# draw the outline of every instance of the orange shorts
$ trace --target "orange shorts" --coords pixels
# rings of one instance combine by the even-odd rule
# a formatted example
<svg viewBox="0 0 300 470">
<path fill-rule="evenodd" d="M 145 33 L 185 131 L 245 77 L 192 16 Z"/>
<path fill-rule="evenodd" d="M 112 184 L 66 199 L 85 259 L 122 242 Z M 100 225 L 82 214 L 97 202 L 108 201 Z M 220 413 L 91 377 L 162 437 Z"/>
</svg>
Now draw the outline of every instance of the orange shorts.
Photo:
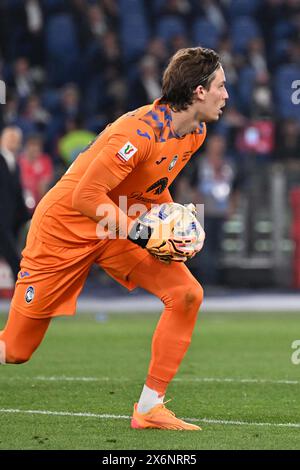
<svg viewBox="0 0 300 470">
<path fill-rule="evenodd" d="M 76 302 L 85 282 L 92 264 L 96 263 L 112 277 L 130 290 L 134 289 L 136 285 L 128 280 L 128 276 L 135 266 L 147 256 L 150 256 L 148 252 L 128 241 L 120 239 L 96 241 L 86 245 L 82 248 L 75 247 L 73 248 L 49 245 L 41 241 L 31 234 L 28 238 L 21 263 L 21 267 L 12 301 L 12 307 L 26 316 L 33 318 L 42 318 L 64 315 L 74 315 L 76 310 Z"/>
</svg>

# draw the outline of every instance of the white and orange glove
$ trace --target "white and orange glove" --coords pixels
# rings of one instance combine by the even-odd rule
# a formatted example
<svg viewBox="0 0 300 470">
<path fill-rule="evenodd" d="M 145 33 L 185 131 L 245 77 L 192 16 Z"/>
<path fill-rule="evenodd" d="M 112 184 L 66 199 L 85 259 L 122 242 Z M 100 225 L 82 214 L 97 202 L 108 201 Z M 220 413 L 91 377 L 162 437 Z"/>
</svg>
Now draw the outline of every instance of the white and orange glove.
<svg viewBox="0 0 300 470">
<path fill-rule="evenodd" d="M 154 256 L 163 262 L 168 263 L 172 261 L 180 262 L 184 262 L 191 258 L 202 249 L 205 237 L 205 233 L 195 215 L 196 211 L 194 204 L 190 204 L 186 207 L 176 203 L 165 203 L 160 205 L 155 206 L 138 218 L 131 229 L 128 237 L 131 241 L 148 250 Z"/>
</svg>

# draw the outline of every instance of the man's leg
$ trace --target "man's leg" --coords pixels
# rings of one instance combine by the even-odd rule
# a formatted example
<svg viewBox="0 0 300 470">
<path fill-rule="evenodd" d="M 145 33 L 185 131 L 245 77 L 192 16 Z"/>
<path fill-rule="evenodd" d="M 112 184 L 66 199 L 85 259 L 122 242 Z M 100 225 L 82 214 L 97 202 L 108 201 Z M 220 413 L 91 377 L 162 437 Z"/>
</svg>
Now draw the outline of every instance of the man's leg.
<svg viewBox="0 0 300 470">
<path fill-rule="evenodd" d="M 33 319 L 25 316 L 12 307 L 11 306 L 9 317 L 6 325 L 3 331 L 0 332 L 0 364 L 10 363 L 17 364 L 28 361 L 41 342 L 49 325 L 51 318 Z"/>
<path fill-rule="evenodd" d="M 160 298 L 164 302 L 165 307 L 154 334 L 152 342 L 152 356 L 144 389 L 134 415 L 138 418 L 145 416 L 154 407 L 161 404 L 168 385 L 176 373 L 190 343 L 197 316 L 203 297 L 203 289 L 184 264 L 174 262 L 170 265 L 165 265 L 149 255 L 135 267 L 129 276 L 129 280 Z M 195 429 L 195 426 L 175 422 L 171 422 L 170 426 L 175 425 L 174 429 Z M 151 425 L 151 418 L 149 423 L 133 420 L 133 427 L 160 427 Z M 171 430 L 171 427 L 164 427 Z"/>
</svg>

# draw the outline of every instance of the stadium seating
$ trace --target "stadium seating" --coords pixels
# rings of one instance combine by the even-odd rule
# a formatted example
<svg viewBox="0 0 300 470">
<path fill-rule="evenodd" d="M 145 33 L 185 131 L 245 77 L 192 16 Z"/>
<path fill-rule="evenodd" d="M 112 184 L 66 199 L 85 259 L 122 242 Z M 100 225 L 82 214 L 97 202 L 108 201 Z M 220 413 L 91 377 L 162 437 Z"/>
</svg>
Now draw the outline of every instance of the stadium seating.
<svg viewBox="0 0 300 470">
<path fill-rule="evenodd" d="M 193 39 L 195 44 L 214 49 L 216 49 L 218 45 L 218 42 L 220 38 L 220 34 L 214 24 L 213 24 L 208 20 L 204 18 L 197 18 L 194 23 L 193 32 Z"/>
<path fill-rule="evenodd" d="M 232 0 L 229 2 L 228 9 L 228 13 L 230 18 L 236 18 L 240 16 L 250 16 L 254 15 L 258 8 L 262 5 L 263 1 L 261 0 L 253 0 L 249 1 L 241 0 Z"/>
<path fill-rule="evenodd" d="M 69 81 L 74 81 L 74 77 L 77 73 L 76 68 L 78 64 L 79 52 L 78 41 L 74 24 L 71 17 L 67 14 L 59 14 L 50 17 L 46 26 L 46 47 L 48 59 L 48 69 L 50 80 L 54 85 L 61 85 Z"/>
<path fill-rule="evenodd" d="M 239 104 L 240 108 L 243 112 L 248 113 L 250 108 L 255 81 L 255 77 L 256 75 L 255 71 L 252 67 L 248 66 L 243 68 L 240 75 L 238 86 L 238 90 Z"/>
<path fill-rule="evenodd" d="M 170 41 L 174 36 L 179 35 L 186 35 L 186 30 L 184 22 L 182 19 L 176 16 L 169 15 L 162 18 L 158 20 L 157 25 L 156 34 L 166 42 Z"/>
<path fill-rule="evenodd" d="M 140 57 L 145 50 L 149 35 L 148 25 L 146 21 L 143 4 L 137 0 L 120 0 L 119 4 L 120 10 L 120 37 L 124 60 L 129 62 Z"/>
<path fill-rule="evenodd" d="M 245 52 L 250 41 L 256 37 L 261 37 L 261 32 L 256 22 L 253 18 L 246 16 L 241 16 L 234 20 L 232 24 L 232 37 L 233 47 L 235 52 L 243 53 Z"/>
</svg>

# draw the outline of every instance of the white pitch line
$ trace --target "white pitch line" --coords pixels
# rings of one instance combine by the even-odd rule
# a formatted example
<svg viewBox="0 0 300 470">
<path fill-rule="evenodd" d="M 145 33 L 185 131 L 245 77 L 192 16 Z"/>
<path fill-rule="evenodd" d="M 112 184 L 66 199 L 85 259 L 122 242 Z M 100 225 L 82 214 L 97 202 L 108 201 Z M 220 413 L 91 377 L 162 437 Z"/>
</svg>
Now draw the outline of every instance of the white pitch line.
<svg viewBox="0 0 300 470">
<path fill-rule="evenodd" d="M 204 378 L 198 377 L 200 378 L 194 377 L 196 378 L 176 378 L 172 380 L 183 382 L 183 381 L 190 382 L 209 382 L 232 383 L 247 383 L 252 384 L 250 383 L 259 384 L 291 384 L 296 385 L 300 384 L 300 381 L 296 380 L 286 380 L 282 379 L 278 380 L 266 379 L 253 379 L 247 378 L 243 379 L 229 378 L 224 378 L 202 377 Z"/>
<path fill-rule="evenodd" d="M 192 418 L 188 420 L 191 421 L 197 421 L 202 422 L 208 424 L 214 424 L 235 425 L 240 426 L 244 425 L 255 426 L 276 427 L 300 428 L 300 423 L 269 423 L 247 422 L 242 421 L 222 420 L 217 420 L 209 419 L 205 418 L 197 420 L 193 418 Z"/>
<path fill-rule="evenodd" d="M 7 413 L 36 414 L 54 416 L 60 416 L 83 417 L 91 418 L 106 419 L 130 419 L 130 416 L 122 415 L 100 414 L 91 413 L 83 412 L 49 411 L 45 410 L 32 410 L 10 409 L 0 409 L 0 413 Z"/>
<path fill-rule="evenodd" d="M 0 409 L 0 413 L 7 414 L 15 413 L 24 414 L 35 414 L 51 416 L 81 417 L 87 418 L 108 419 L 124 419 L 128 420 L 132 417 L 124 415 L 100 414 L 91 413 L 83 412 L 70 412 L 58 411 L 36 410 L 7 409 Z M 200 419 L 196 418 L 182 418 L 192 422 L 197 422 L 209 424 L 243 426 L 243 425 L 250 426 L 280 427 L 296 428 L 300 428 L 300 423 L 262 423 L 241 421 L 225 420 L 217 420 L 205 418 Z"/>
<path fill-rule="evenodd" d="M 229 383 L 270 384 L 277 384 L 296 385 L 300 384 L 300 380 L 290 380 L 280 379 L 276 380 L 268 379 L 262 379 L 240 378 L 242 379 L 223 377 L 225 378 L 209 377 L 196 377 L 192 378 L 174 378 L 172 382 L 206 382 Z M 113 378 L 107 377 L 78 377 L 56 376 L 39 376 L 31 378 L 34 380 L 43 381 L 74 381 L 83 382 L 112 381 L 119 381 L 124 382 L 132 380 L 124 377 L 117 377 Z"/>
</svg>

